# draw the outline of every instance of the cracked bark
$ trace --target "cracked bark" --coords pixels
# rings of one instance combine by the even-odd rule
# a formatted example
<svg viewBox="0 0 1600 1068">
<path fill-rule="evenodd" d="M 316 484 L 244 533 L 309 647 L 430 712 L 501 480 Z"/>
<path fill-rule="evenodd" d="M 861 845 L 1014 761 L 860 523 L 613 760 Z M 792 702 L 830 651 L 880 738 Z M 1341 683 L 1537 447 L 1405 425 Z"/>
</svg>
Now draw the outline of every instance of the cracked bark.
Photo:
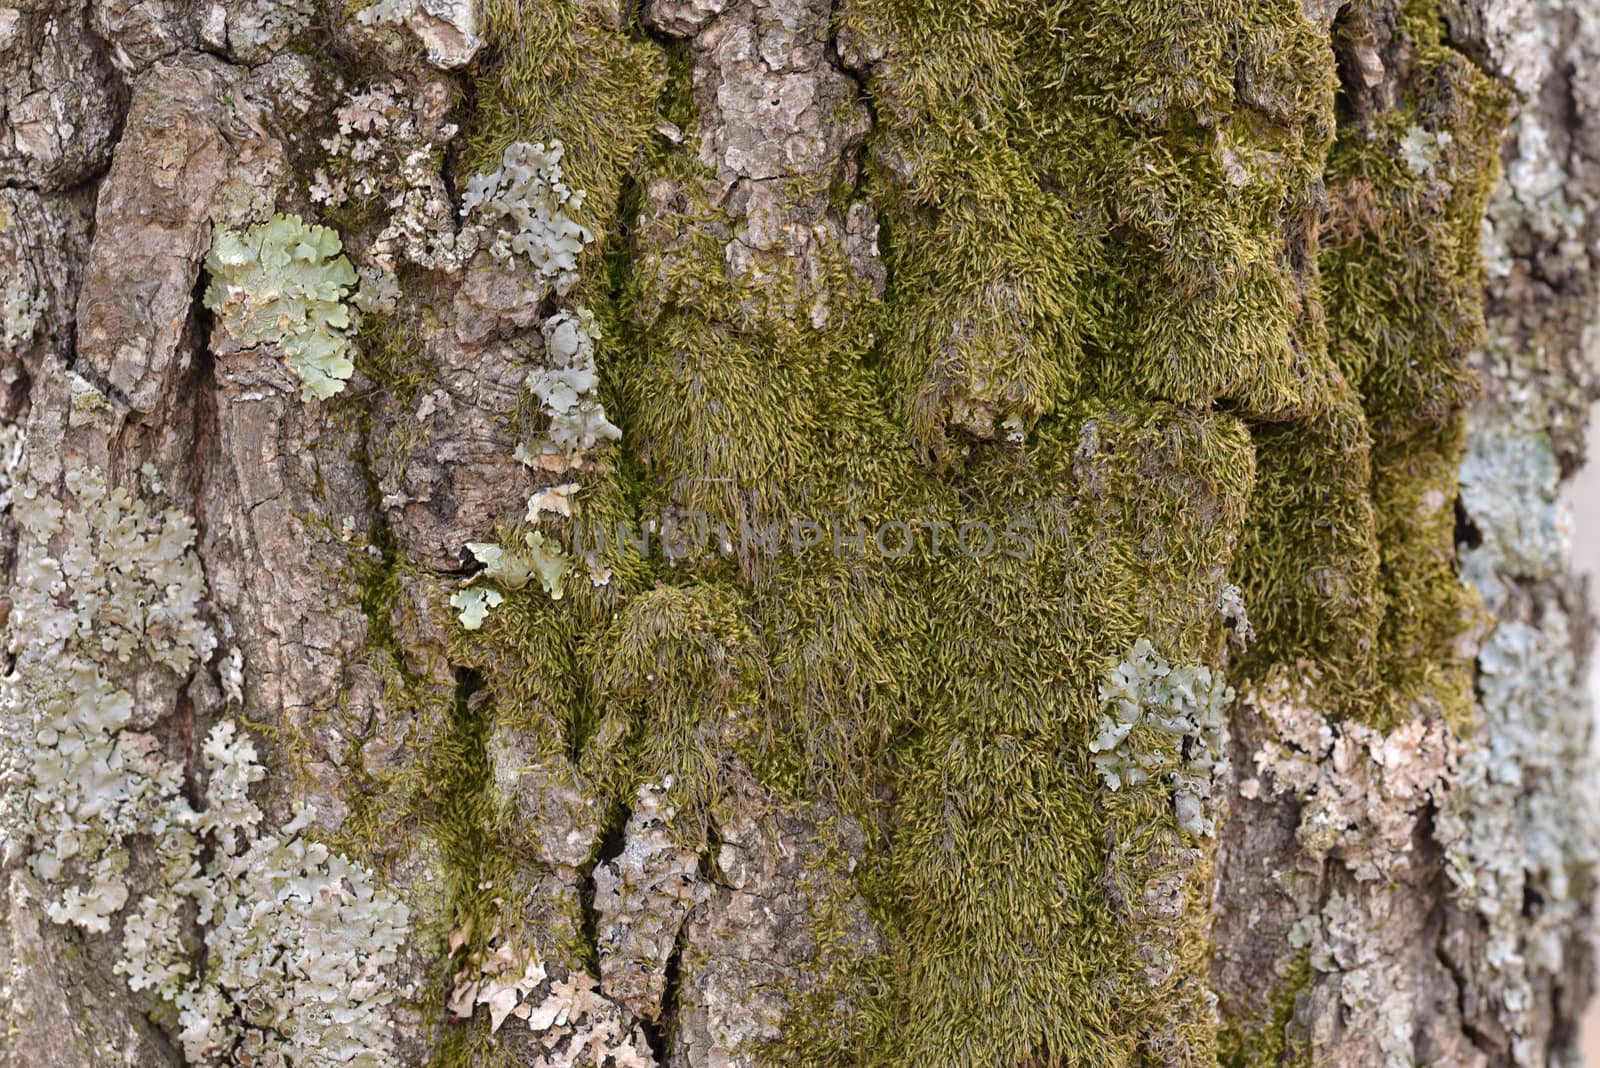
<svg viewBox="0 0 1600 1068">
<path fill-rule="evenodd" d="M 1465 74 L 1419 60 L 1403 26 L 1420 8 L 1478 73 L 1518 93 L 1487 213 L 1486 335 L 1431 384 L 1402 360 L 1367 371 L 1406 402 L 1362 415 L 1354 374 L 1305 370 L 1323 327 L 1317 244 L 1380 227 L 1372 191 L 1333 170 L 1275 210 L 1270 261 L 1287 330 L 1279 367 L 1210 368 L 1193 390 L 1170 339 L 1128 361 L 1071 315 L 1039 302 L 1020 217 L 1103 248 L 1105 273 L 1150 271 L 1152 305 L 1225 347 L 1255 340 L 1206 316 L 1232 311 L 1205 233 L 1183 230 L 1185 186 L 1150 134 L 1212 128 L 1179 44 L 1144 42 L 1154 82 L 1119 81 L 1120 41 L 1074 75 L 1139 148 L 1108 189 L 1080 187 L 927 71 L 955 67 L 1013 93 L 993 10 L 933 33 L 914 5 L 787 0 L 540 1 L 496 9 L 424 1 L 392 21 L 286 2 L 96 0 L 0 7 L 0 286 L 16 278 L 0 354 L 0 426 L 20 448 L 3 487 L 78 504 L 70 476 L 85 469 L 194 517 L 215 653 L 186 676 L 138 659 L 106 668 L 195 791 L 205 730 L 234 716 L 253 730 L 270 775 L 254 789 L 274 824 L 312 805 L 314 835 L 375 873 L 410 908 L 407 945 L 387 975 L 392 1036 L 376 1064 L 563 1063 L 603 1040 L 613 1063 L 708 1068 L 765 1063 L 1170 1064 L 1566 1065 L 1589 981 L 1589 851 L 1495 873 L 1517 900 L 1498 913 L 1462 887 L 1462 857 L 1495 828 L 1525 845 L 1583 775 L 1583 719 L 1539 711 L 1567 737 L 1540 747 L 1507 718 L 1545 674 L 1555 703 L 1577 701 L 1575 654 L 1591 632 L 1585 599 L 1558 559 L 1494 539 L 1581 462 L 1592 369 L 1600 15 L 1526 0 L 1277 5 L 1340 76 L 1335 118 L 1342 133 L 1456 114 Z M 735 526 L 779 523 L 874 479 L 926 480 L 962 500 L 991 500 L 964 479 L 988 456 L 1024 457 L 1054 421 L 1073 426 L 1060 469 L 1009 468 L 1019 499 L 1081 535 L 1068 560 L 1063 630 L 1168 634 L 1237 685 L 1226 818 L 1214 843 L 1135 823 L 1058 827 L 1054 798 L 1100 814 L 1104 793 L 1080 745 L 1112 645 L 1051 665 L 969 658 L 936 678 L 946 688 L 1062 675 L 1075 697 L 994 727 L 996 812 L 1023 813 L 1014 841 L 1097 868 L 1084 891 L 991 863 L 976 876 L 955 826 L 993 798 L 947 794 L 978 744 L 937 716 L 867 721 L 908 586 L 869 567 L 801 572 L 738 548 L 731 562 L 600 577 L 560 605 L 499 609 L 517 642 L 466 644 L 449 600 L 473 565 L 466 548 L 522 521 L 529 494 L 575 480 L 606 515 L 713 515 Z M 1492 543 L 1428 544 L 1430 559 L 1466 574 L 1495 618 L 1464 618 L 1427 677 L 1478 670 L 1478 703 L 1445 743 L 1439 701 L 1373 674 L 1393 722 L 1355 726 L 1318 702 L 1339 665 L 1253 664 L 1228 652 L 1212 588 L 1237 568 L 1241 498 L 1231 470 L 1192 469 L 1222 419 L 1260 468 L 1271 450 L 1328 452 L 1359 421 L 1359 474 L 1369 521 L 1368 452 L 1430 455 L 1465 410 L 1462 496 L 1417 503 L 1418 524 L 1456 511 Z M 646 140 L 584 136 L 609 116 L 525 116 L 524 127 L 567 135 L 569 174 L 593 177 L 604 228 L 580 262 L 584 298 L 614 302 L 600 379 L 624 438 L 561 470 L 518 461 L 513 450 L 544 429 L 522 380 L 550 356 L 539 325 L 566 304 L 526 271 L 481 253 L 456 270 L 444 263 L 474 155 L 493 81 L 550 76 L 546 101 L 649 111 Z M 127 918 L 101 936 L 50 922 L 26 840 L 0 841 L 0 1068 L 182 1064 L 174 1011 L 115 972 Z M 326 220 L 365 270 L 381 245 L 399 286 L 398 310 L 370 316 L 343 396 L 309 404 L 277 347 L 240 345 L 200 304 L 214 226 L 241 230 L 278 212 Z M 358 129 L 393 160 L 366 209 L 338 209 L 313 195 L 341 104 L 393 81 L 412 123 Z M 1215 142 L 1240 188 L 1300 123 L 1261 46 L 1228 75 L 1258 156 Z M 939 985 L 950 930 L 986 932 L 1010 879 L 1070 918 L 968 950 L 994 964 L 981 983 Z M 1074 1011 L 998 1039 L 984 1020 L 1034 1017 L 1014 1003 L 1061 975 L 1096 1024 L 1080 1034 Z M 993 153 L 1010 185 L 941 187 L 952 144 Z M 529 40 L 586 47 L 574 78 L 553 54 L 533 76 L 516 66 L 506 9 Z M 1282 618 L 1344 581 L 1353 605 L 1371 592 L 1330 563 L 1280 597 Z M 9 583 L 54 550 L 8 518 L 0 553 Z M 650 67 L 660 101 L 624 100 L 594 56 Z M 809 758 L 800 790 L 765 761 L 786 729 Z M 883 377 L 826 409 L 816 395 L 833 367 Z M 945 602 L 929 631 L 953 645 L 990 626 Z M 1503 457 L 1549 448 L 1551 479 L 1529 490 Z M 814 581 L 832 602 L 802 620 L 784 606 L 786 587 Z M 1107 923 L 1108 967 L 1079 956 L 1082 917 Z M 165 878 L 136 849 L 127 877 L 135 898 Z M 1158 577 L 1193 562 L 1171 585 L 1114 579 L 1125 558 Z M 992 590 L 950 584 L 1000 617 L 1016 607 Z M 915 854 L 929 824 L 945 826 L 944 853 Z M 974 231 L 1008 254 L 967 263 Z M 1165 503 L 1201 514 L 1195 527 L 1162 524 Z M 1420 170 L 1450 148 L 1412 139 Z M 245 673 L 242 703 L 227 698 L 234 655 Z M 1508 750 L 1529 782 L 1482 757 Z M 814 338 L 813 367 L 783 345 Z"/>
</svg>

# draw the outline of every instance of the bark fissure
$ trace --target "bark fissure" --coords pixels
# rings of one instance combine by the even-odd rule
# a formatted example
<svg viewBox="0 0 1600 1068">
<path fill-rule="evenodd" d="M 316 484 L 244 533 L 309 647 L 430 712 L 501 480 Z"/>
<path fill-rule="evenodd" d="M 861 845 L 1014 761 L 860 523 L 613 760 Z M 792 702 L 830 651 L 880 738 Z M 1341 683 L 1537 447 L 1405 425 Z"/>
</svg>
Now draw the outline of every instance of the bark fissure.
<svg viewBox="0 0 1600 1068">
<path fill-rule="evenodd" d="M 1579 1004 L 1594 850 L 1575 796 L 1585 773 L 1578 675 L 1591 625 L 1563 565 L 1554 498 L 1583 455 L 1580 424 L 1596 381 L 1582 342 L 1593 314 L 1600 20 L 1549 0 L 1255 0 L 949 4 L 931 0 L 395 0 L 367 7 L 288 0 L 69 0 L 0 14 L 0 480 L 10 669 L 0 684 L 0 752 L 0 1027 L 44 1049 L 42 1068 L 139 1068 L 298 1056 L 452 1068 L 597 1062 L 632 1068 L 1296 1065 L 1539 1065 L 1561 1057 Z M 308 851 L 285 885 L 322 878 L 321 906 L 188 926 L 190 978 L 129 989 L 161 957 L 143 899 L 189 883 L 140 854 L 126 866 L 127 905 L 89 858 L 172 839 L 47 809 L 47 775 L 82 731 L 130 768 L 160 749 L 194 821 L 261 816 L 237 841 Z M 307 240 L 298 282 L 354 363 L 303 400 L 297 306 L 254 292 L 221 256 L 272 221 Z M 182 559 L 188 530 L 202 583 L 171 575 L 130 614 L 117 595 L 148 579 L 116 558 Z M 83 936 L 48 919 L 67 894 L 110 887 L 75 916 L 111 930 Z M 404 945 L 370 961 L 338 933 L 371 929 Z M 210 878 L 232 856 L 211 830 L 193 857 Z M 242 931 L 274 948 L 250 979 L 226 971 L 252 962 Z M 59 1003 L 84 1007 L 57 1036 L 40 1028 Z M 896 523 L 914 539 L 902 556 L 872 538 Z M 50 657 L 85 669 L 59 686 L 38 669 Z M 966 553 L 976 523 L 1010 551 Z M 353 1022 L 320 1032 L 313 1000 Z"/>
</svg>

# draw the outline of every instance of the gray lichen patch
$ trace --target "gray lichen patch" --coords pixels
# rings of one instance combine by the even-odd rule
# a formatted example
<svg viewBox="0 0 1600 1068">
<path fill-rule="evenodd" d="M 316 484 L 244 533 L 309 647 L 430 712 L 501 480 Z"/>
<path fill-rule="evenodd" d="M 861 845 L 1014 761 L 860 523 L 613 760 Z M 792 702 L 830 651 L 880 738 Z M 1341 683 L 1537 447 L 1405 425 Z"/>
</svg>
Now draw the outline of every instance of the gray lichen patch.
<svg viewBox="0 0 1600 1068">
<path fill-rule="evenodd" d="M 398 284 L 395 273 L 403 263 L 443 271 L 457 271 L 465 259 L 456 242 L 457 214 L 442 172 L 444 153 L 459 131 L 446 118 L 454 97 L 445 80 L 431 80 L 413 91 L 397 78 L 351 92 L 334 112 L 335 131 L 321 143 L 328 156 L 314 172 L 309 192 L 311 199 L 330 208 L 379 206 L 386 221 L 382 229 L 360 252 L 364 281 L 356 299 L 363 309 L 393 313 Z"/>
<path fill-rule="evenodd" d="M 1098 735 L 1089 743 L 1094 763 L 1108 790 L 1135 789 L 1151 783 L 1170 787 L 1177 824 L 1196 838 L 1215 835 L 1217 786 L 1229 776 L 1227 711 L 1234 691 L 1206 665 L 1172 665 L 1143 638 L 1100 686 L 1101 716 Z"/>
<path fill-rule="evenodd" d="M 670 781 L 663 785 L 641 785 L 624 833 L 623 853 L 598 865 L 595 870 L 595 908 L 602 921 L 599 945 L 602 990 L 642 1019 L 659 1018 L 668 980 L 668 969 L 680 928 L 690 910 L 710 897 L 711 889 L 698 875 L 699 853 L 684 848 L 670 828 L 675 812 L 667 798 Z"/>
<path fill-rule="evenodd" d="M 1551 578 L 1561 570 L 1567 549 L 1567 522 L 1558 494 L 1560 470 L 1551 437 L 1542 433 L 1531 434 L 1499 428 L 1485 428 L 1469 438 L 1459 473 L 1461 506 L 1477 534 L 1478 545 L 1464 545 L 1459 554 L 1462 579 L 1480 592 L 1488 604 L 1499 605 L 1508 592 L 1501 576 L 1534 581 Z"/>
<path fill-rule="evenodd" d="M 590 454 L 622 437 L 620 429 L 608 419 L 599 397 L 595 345 L 602 332 L 592 311 L 583 307 L 559 310 L 538 322 L 536 309 L 549 296 L 564 297 L 577 281 L 578 258 L 594 235 L 571 217 L 582 209 L 583 193 L 566 186 L 559 163 L 564 150 L 558 141 L 549 148 L 518 142 L 505 149 L 501 170 L 474 177 L 464 201 L 460 247 L 469 252 L 492 239 L 476 270 L 480 300 L 491 301 L 508 289 L 520 298 L 507 303 L 513 330 L 539 323 L 539 363 L 526 373 L 525 388 L 537 401 L 544 425 L 532 444 L 519 440 L 511 454 L 518 462 L 547 477 L 594 467 Z M 465 547 L 484 567 L 450 598 L 464 628 L 478 630 L 491 609 L 503 602 L 503 591 L 521 590 L 534 578 L 553 601 L 562 599 L 571 562 L 558 541 L 530 528 L 506 542 L 466 542 Z M 577 482 L 542 488 L 529 498 L 523 522 L 536 526 L 544 513 L 572 516 Z M 529 288 L 522 265 L 531 266 L 534 284 Z"/>
<path fill-rule="evenodd" d="M 203 872 L 172 885 L 172 892 L 193 894 L 205 935 L 204 972 L 169 994 L 179 1009 L 180 1037 L 189 1058 L 202 1063 L 238 1053 L 310 1066 L 357 1065 L 377 1068 L 389 1062 L 390 1024 L 385 1008 L 396 996 L 386 978 L 407 935 L 408 909 L 366 869 L 304 835 L 313 814 L 305 812 L 272 833 L 258 830 L 263 817 L 244 791 L 263 776 L 252 745 L 225 722 L 212 730 L 204 751 L 209 779 L 206 808 L 197 819 L 216 847 Z M 129 947 L 171 953 L 179 903 L 156 897 L 147 900 L 128 929 Z M 183 965 L 169 961 L 153 974 L 146 960 L 130 957 L 130 983 L 154 981 L 164 994 L 170 992 Z"/>
<path fill-rule="evenodd" d="M 595 236 L 574 218 L 583 208 L 583 193 L 566 185 L 561 166 L 564 148 L 560 141 L 546 145 L 515 142 L 505 148 L 498 169 L 474 175 L 468 182 L 460 211 L 466 221 L 459 240 L 466 249 L 485 248 L 500 262 L 522 261 L 558 295 L 565 296 L 577 281 L 577 257 Z"/>
<path fill-rule="evenodd" d="M 1290 793 L 1302 803 L 1296 837 L 1303 852 L 1302 863 L 1314 869 L 1327 857 L 1343 861 L 1358 881 L 1391 880 L 1409 863 L 1419 823 L 1454 785 L 1462 745 L 1441 721 L 1417 718 L 1385 734 L 1358 722 L 1330 720 L 1317 706 L 1315 671 L 1298 673 L 1281 670 L 1245 694 L 1241 702 L 1246 712 L 1261 716 L 1273 729 L 1253 755 L 1255 775 L 1240 782 L 1241 795 L 1251 799 L 1274 792 Z"/>
<path fill-rule="evenodd" d="M 1446 867 L 1460 907 L 1482 919 L 1485 1009 L 1511 1037 L 1519 1063 L 1537 1063 L 1537 1049 L 1527 1036 L 1535 1032 L 1535 991 L 1548 976 L 1562 973 L 1572 931 L 1584 920 L 1597 854 L 1594 830 L 1600 817 L 1592 787 L 1595 765 L 1586 745 L 1590 712 L 1577 670 L 1565 613 L 1555 604 L 1547 604 L 1537 625 L 1510 619 L 1500 621 L 1478 651 L 1479 679 L 1485 721 L 1480 742 L 1462 757 L 1460 781 L 1440 810 L 1437 835 L 1445 850 Z"/>
<path fill-rule="evenodd" d="M 547 433 L 551 444 L 564 455 L 567 464 L 575 464 L 585 452 L 600 443 L 619 439 L 622 431 L 608 420 L 596 393 L 599 380 L 594 358 L 594 343 L 601 333 L 592 313 L 580 307 L 575 313 L 560 312 L 540 325 L 545 341 L 545 366 L 530 373 L 527 386 L 538 397 L 550 422 Z"/>
<path fill-rule="evenodd" d="M 151 990 L 173 1007 L 187 1057 L 208 1064 L 239 1049 L 307 1065 L 381 1064 L 388 1039 L 384 975 L 406 933 L 407 909 L 365 870 L 305 836 L 309 813 L 272 831 L 247 791 L 265 775 L 252 744 L 228 721 L 212 726 L 203 745 L 204 797 L 198 806 L 186 794 L 184 765 L 170 758 L 151 729 L 167 710 L 140 708 L 136 693 L 116 684 L 129 661 L 185 679 L 209 658 L 216 642 L 199 609 L 206 592 L 190 520 L 173 510 L 154 515 L 142 499 L 91 470 L 68 473 L 64 501 L 29 483 L 13 489 L 13 512 L 24 536 L 11 619 L 15 667 L 0 683 L 0 713 L 7 724 L 0 760 L 8 787 L 0 812 L 6 854 L 25 856 L 33 873 L 53 889 L 48 915 L 97 935 L 120 929 L 123 952 L 115 967 L 133 991 Z M 160 877 L 148 887 L 132 877 L 133 844 L 146 840 Z"/>
<path fill-rule="evenodd" d="M 93 176 L 109 163 L 120 118 L 116 104 L 116 79 L 89 24 L 87 0 L 62 3 L 20 3 L 0 8 L 0 180 L 8 186 L 26 186 L 46 191 L 66 190 Z"/>
<path fill-rule="evenodd" d="M 424 47 L 429 63 L 446 71 L 468 65 L 485 43 L 479 33 L 478 0 L 377 0 L 356 13 L 357 20 L 367 26 L 388 23 L 405 25 Z"/>
<path fill-rule="evenodd" d="M 252 0 L 248 3 L 226 0 L 209 0 L 200 19 L 201 38 L 210 47 L 242 63 L 258 63 L 284 50 L 293 40 L 310 26 L 317 9 L 316 0 Z"/>
<path fill-rule="evenodd" d="M 33 341 L 38 324 L 45 307 L 45 301 L 25 277 L 13 277 L 0 296 L 0 341 L 5 348 L 14 352 L 20 347 Z"/>
</svg>

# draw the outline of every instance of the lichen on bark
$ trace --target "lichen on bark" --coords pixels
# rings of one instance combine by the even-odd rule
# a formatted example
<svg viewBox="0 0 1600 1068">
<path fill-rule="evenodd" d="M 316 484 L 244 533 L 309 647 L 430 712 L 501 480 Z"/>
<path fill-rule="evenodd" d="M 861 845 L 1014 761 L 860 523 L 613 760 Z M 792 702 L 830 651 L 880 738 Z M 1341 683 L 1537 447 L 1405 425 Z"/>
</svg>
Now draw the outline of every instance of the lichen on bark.
<svg viewBox="0 0 1600 1068">
<path fill-rule="evenodd" d="M 856 1065 L 1539 1064 L 1563 1056 L 1581 999 L 1594 848 L 1576 796 L 1588 765 L 1575 651 L 1589 617 L 1564 575 L 1556 501 L 1593 383 L 1581 342 L 1593 311 L 1591 76 L 1556 56 L 1596 54 L 1592 14 L 1485 0 L 937 2 L 933 0 L 413 0 L 342 4 L 98 0 L 0 13 L 1 254 L 14 280 L 0 295 L 0 488 L 14 669 L 4 726 L 32 722 L 50 701 L 33 672 L 53 641 L 95 665 L 79 697 L 115 696 L 100 748 L 132 732 L 154 771 L 148 819 L 293 830 L 211 841 L 203 868 L 230 887 L 285 848 L 306 854 L 272 898 L 352 921 L 316 976 L 353 974 L 343 1031 L 318 1047 L 397 1064 Z M 0 1020 L 63 1064 L 304 1061 L 307 991 L 235 945 L 193 882 L 165 912 L 123 906 L 174 889 L 177 852 L 141 829 L 110 854 L 126 880 L 69 912 L 106 936 L 47 925 L 60 875 L 7 804 Z M 234 270 L 219 236 L 292 232 L 342 361 L 304 403 L 281 277 Z M 41 787 L 27 748 L 0 742 L 0 769 L 29 797 Z M 198 1021 L 155 995 L 215 972 Z M 94 1021 L 48 1036 L 39 1006 L 74 998 Z M 46 600 L 86 619 L 66 637 L 30 633 Z M 117 506 L 107 520 L 80 491 L 91 469 Z M 212 641 L 151 644 L 174 620 Z M 236 716 L 255 739 L 249 760 L 223 725 Z M 115 946 L 166 953 L 120 970 Z M 111 534 L 67 536 L 98 515 Z"/>
</svg>

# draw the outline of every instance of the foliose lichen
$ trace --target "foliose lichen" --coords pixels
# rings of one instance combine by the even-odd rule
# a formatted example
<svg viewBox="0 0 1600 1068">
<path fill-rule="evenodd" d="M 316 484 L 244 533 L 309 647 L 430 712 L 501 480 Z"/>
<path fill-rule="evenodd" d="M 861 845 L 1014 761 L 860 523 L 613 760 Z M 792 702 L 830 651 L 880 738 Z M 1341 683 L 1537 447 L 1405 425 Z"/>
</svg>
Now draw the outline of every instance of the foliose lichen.
<svg viewBox="0 0 1600 1068">
<path fill-rule="evenodd" d="M 523 535 L 523 549 L 508 549 L 493 543 L 468 543 L 467 547 L 484 567 L 481 577 L 509 590 L 523 589 L 535 577 L 552 600 L 560 600 L 563 593 L 563 580 L 568 566 L 565 554 L 557 543 L 547 542 L 541 532 L 529 531 Z"/>
<path fill-rule="evenodd" d="M 1097 735 L 1089 742 L 1093 762 L 1106 786 L 1114 791 L 1155 781 L 1170 785 L 1177 823 L 1192 835 L 1209 837 L 1215 834 L 1216 816 L 1213 802 L 1229 772 L 1227 710 L 1234 696 L 1232 689 L 1206 665 L 1171 666 L 1146 639 L 1138 640 L 1129 655 L 1099 687 L 1102 714 Z"/>
<path fill-rule="evenodd" d="M 134 990 L 153 990 L 175 1010 L 179 1040 L 191 1062 L 208 1064 L 239 1056 L 311 1066 L 387 1064 L 386 969 L 406 934 L 407 909 L 366 871 L 305 836 L 309 812 L 272 831 L 247 791 L 265 775 L 252 743 L 227 720 L 211 727 L 202 746 L 203 799 L 190 802 L 183 764 L 166 753 L 152 727 L 166 711 L 143 709 L 120 681 L 124 672 L 150 672 L 182 681 L 209 659 L 216 642 L 199 611 L 205 590 L 190 519 L 173 510 L 155 514 L 140 496 L 90 468 L 65 476 L 66 501 L 29 482 L 13 487 L 13 510 L 22 538 L 11 622 L 15 666 L 0 683 L 0 767 L 7 789 L 0 797 L 0 827 L 6 853 L 22 856 L 51 889 L 48 916 L 98 935 L 122 927 L 122 955 L 114 967 Z M 134 869 L 132 843 L 147 840 L 155 871 L 147 883 Z M 237 695 L 243 679 L 224 680 Z M 228 677 L 243 666 L 231 655 Z"/>
<path fill-rule="evenodd" d="M 499 1031 L 508 1020 L 516 1020 L 532 1038 L 523 1063 L 538 1068 L 562 1068 L 583 1064 L 606 1065 L 612 1068 L 656 1068 L 649 1042 L 630 1013 L 598 991 L 594 977 L 576 969 L 564 978 L 552 975 L 537 949 L 519 950 L 516 940 L 494 931 L 481 949 L 467 953 L 456 976 L 448 1007 L 458 1018 L 470 1018 L 480 1004 L 489 1008 L 491 1034 Z M 455 949 L 465 944 L 469 931 L 454 936 Z"/>
<path fill-rule="evenodd" d="M 461 210 L 470 220 L 462 229 L 459 247 L 470 253 L 491 233 L 490 254 L 498 261 L 526 258 L 546 287 L 544 294 L 565 295 L 577 280 L 577 258 L 594 235 L 567 215 L 581 208 L 583 194 L 564 185 L 559 164 L 563 150 L 558 141 L 551 148 L 516 141 L 504 150 L 501 170 L 473 178 Z M 537 443 L 518 442 L 514 458 L 536 470 L 558 474 L 583 468 L 590 450 L 621 438 L 621 430 L 608 419 L 598 395 L 599 379 L 594 347 L 602 332 L 594 314 L 585 307 L 559 310 L 541 322 L 542 362 L 527 375 L 525 386 L 537 400 L 548 425 Z M 478 630 L 490 610 L 503 602 L 502 591 L 522 590 L 535 577 L 551 600 L 561 600 L 570 561 L 558 543 L 530 528 L 510 544 L 471 542 L 465 547 L 485 567 L 449 600 L 464 628 Z M 573 516 L 580 484 L 571 482 L 542 488 L 528 499 L 524 521 L 530 527 L 538 525 L 543 515 Z M 609 577 L 591 561 L 591 578 L 602 585 Z"/>
<path fill-rule="evenodd" d="M 561 311 L 540 325 L 545 341 L 545 365 L 529 374 L 526 387 L 538 398 L 549 420 L 548 447 L 541 443 L 541 452 L 558 451 L 567 464 L 575 464 L 585 452 L 602 442 L 619 440 L 622 431 L 609 421 L 596 392 L 599 379 L 594 357 L 594 343 L 601 331 L 591 312 L 580 307 L 573 312 Z"/>
<path fill-rule="evenodd" d="M 594 234 L 573 218 L 582 208 L 584 194 L 565 184 L 560 163 L 565 149 L 558 140 L 549 145 L 515 142 L 503 149 L 500 168 L 472 176 L 462 199 L 461 213 L 466 221 L 459 239 L 466 248 L 486 247 L 496 259 L 507 262 L 520 257 L 559 295 L 565 296 L 577 281 L 577 258 Z"/>
<path fill-rule="evenodd" d="M 450 606 L 458 610 L 458 618 L 464 628 L 471 630 L 480 629 L 490 609 L 503 603 L 503 595 L 496 590 L 484 587 L 471 586 L 452 593 L 449 602 Z"/>
<path fill-rule="evenodd" d="M 326 399 L 341 391 L 355 369 L 347 354 L 353 323 L 345 301 L 357 282 L 356 272 L 342 252 L 340 237 L 330 228 L 305 224 L 298 215 L 277 215 L 241 234 L 219 224 L 204 264 L 212 278 L 204 294 L 204 305 L 218 316 L 227 335 L 242 346 L 270 344 L 281 346 L 288 364 L 302 380 L 301 399 Z"/>
<path fill-rule="evenodd" d="M 1488 604 L 1498 604 L 1507 591 L 1502 575 L 1544 579 L 1557 573 L 1568 542 L 1568 521 L 1558 494 L 1560 468 L 1549 435 L 1487 427 L 1469 437 L 1459 472 L 1461 506 L 1471 521 L 1478 545 L 1464 545 L 1459 552 L 1462 580 L 1482 594 Z"/>
</svg>

